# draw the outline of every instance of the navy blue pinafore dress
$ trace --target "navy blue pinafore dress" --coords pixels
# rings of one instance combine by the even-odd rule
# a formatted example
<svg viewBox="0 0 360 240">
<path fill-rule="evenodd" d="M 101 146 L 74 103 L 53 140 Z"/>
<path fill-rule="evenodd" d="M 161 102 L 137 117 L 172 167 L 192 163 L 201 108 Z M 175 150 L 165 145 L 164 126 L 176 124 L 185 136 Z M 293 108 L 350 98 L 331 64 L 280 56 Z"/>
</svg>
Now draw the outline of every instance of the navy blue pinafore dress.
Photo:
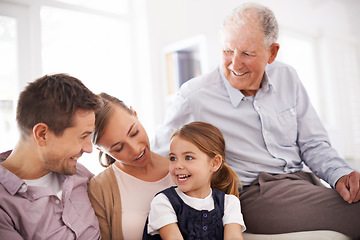
<svg viewBox="0 0 360 240">
<path fill-rule="evenodd" d="M 224 204 L 225 194 L 218 190 L 212 188 L 212 194 L 214 202 L 214 209 L 210 211 L 204 210 L 200 211 L 193 208 L 184 203 L 184 202 L 178 195 L 175 190 L 176 187 L 171 187 L 159 192 L 165 194 L 169 200 L 177 216 L 179 229 L 182 235 L 185 240 L 195 240 L 199 239 L 214 240 L 218 240 L 223 239 L 224 228 L 223 225 L 222 218 L 224 214 Z M 147 232 L 147 227 L 148 219 L 146 223 L 143 236 L 143 240 L 156 240 L 161 239 L 159 234 L 151 236 Z"/>
</svg>

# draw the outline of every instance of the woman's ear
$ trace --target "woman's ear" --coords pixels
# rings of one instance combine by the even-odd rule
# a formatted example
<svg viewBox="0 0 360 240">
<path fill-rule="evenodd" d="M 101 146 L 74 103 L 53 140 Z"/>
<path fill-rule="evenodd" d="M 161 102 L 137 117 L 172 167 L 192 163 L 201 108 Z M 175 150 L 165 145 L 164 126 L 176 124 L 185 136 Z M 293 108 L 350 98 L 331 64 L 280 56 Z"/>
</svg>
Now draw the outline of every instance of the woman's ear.
<svg viewBox="0 0 360 240">
<path fill-rule="evenodd" d="M 37 123 L 33 128 L 33 136 L 35 140 L 39 146 L 45 146 L 47 141 L 49 128 L 47 124 L 43 123 Z"/>
<path fill-rule="evenodd" d="M 133 112 L 135 117 L 137 118 L 137 112 L 131 107 L 133 106 L 130 106 L 130 110 Z"/>
<path fill-rule="evenodd" d="M 212 172 L 216 172 L 220 167 L 222 163 L 223 159 L 218 153 L 212 160 L 212 161 L 211 165 L 212 163 L 211 170 Z"/>
</svg>

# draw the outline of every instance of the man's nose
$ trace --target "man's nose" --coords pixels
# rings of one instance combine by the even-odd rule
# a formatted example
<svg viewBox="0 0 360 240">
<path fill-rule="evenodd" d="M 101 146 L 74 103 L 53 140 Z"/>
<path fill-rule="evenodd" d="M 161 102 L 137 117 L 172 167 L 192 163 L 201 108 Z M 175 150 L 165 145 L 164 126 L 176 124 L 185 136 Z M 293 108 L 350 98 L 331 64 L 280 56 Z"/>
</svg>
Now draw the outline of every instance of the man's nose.
<svg viewBox="0 0 360 240">
<path fill-rule="evenodd" d="M 82 151 L 87 153 L 91 153 L 93 149 L 93 146 L 91 141 L 89 137 L 84 143 L 82 150 Z"/>
<path fill-rule="evenodd" d="M 233 56 L 232 62 L 233 68 L 233 70 L 237 70 L 242 68 L 243 64 L 243 58 L 240 52 L 239 54 L 236 50 Z"/>
</svg>

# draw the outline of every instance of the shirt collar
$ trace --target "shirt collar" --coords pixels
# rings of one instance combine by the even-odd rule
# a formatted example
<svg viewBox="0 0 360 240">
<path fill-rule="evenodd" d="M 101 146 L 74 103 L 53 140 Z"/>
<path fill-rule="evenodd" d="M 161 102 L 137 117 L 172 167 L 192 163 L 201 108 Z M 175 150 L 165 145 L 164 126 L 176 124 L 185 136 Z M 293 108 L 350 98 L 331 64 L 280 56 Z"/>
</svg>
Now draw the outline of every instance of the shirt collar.
<svg viewBox="0 0 360 240">
<path fill-rule="evenodd" d="M 245 96 L 239 90 L 232 87 L 229 82 L 224 75 L 224 74 L 221 64 L 218 69 L 222 80 L 223 81 L 227 92 L 231 102 L 233 106 L 233 107 L 237 107 L 243 98 Z"/>
<path fill-rule="evenodd" d="M 27 186 L 24 181 L 8 170 L 1 165 L 0 166 L 0 182 L 3 186 L 11 195 L 15 195 L 18 191 L 23 192 L 24 192 L 27 190 Z M 21 186 L 25 185 L 24 186 L 24 187 Z"/>
<path fill-rule="evenodd" d="M 27 191 L 28 187 L 24 180 L 23 180 L 2 166 L 1 163 L 6 160 L 6 158 L 10 155 L 11 151 L 7 151 L 9 152 L 0 153 L 0 183 L 11 195 L 15 195 L 17 193 L 23 194 Z M 65 178 L 69 177 L 61 174 L 54 172 L 59 178 L 60 182 L 64 182 Z"/>
<path fill-rule="evenodd" d="M 218 69 L 222 80 L 224 83 L 226 90 L 228 94 L 233 107 L 237 107 L 240 103 L 244 97 L 244 95 L 237 89 L 233 88 L 229 82 L 224 75 L 224 74 L 221 64 Z M 271 80 L 266 71 L 266 69 L 263 77 L 261 86 L 260 90 L 262 89 L 263 92 L 268 92 L 269 90 L 274 91 L 275 91 L 275 86 L 273 85 Z"/>
<path fill-rule="evenodd" d="M 264 92 L 266 92 L 270 90 L 271 92 L 275 92 L 276 91 L 275 84 L 274 86 L 273 82 L 269 76 L 267 72 L 267 68 L 265 68 L 265 71 L 262 82 L 262 88 Z M 269 66 L 268 64 L 267 66 Z"/>
</svg>

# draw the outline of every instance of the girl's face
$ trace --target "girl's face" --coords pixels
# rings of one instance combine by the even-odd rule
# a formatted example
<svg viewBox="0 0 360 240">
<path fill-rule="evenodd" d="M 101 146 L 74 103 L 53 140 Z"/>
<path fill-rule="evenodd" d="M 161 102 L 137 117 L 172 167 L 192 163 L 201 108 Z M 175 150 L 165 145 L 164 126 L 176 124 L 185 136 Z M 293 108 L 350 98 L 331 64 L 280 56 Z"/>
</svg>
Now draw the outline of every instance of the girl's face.
<svg viewBox="0 0 360 240">
<path fill-rule="evenodd" d="M 210 184 L 212 175 L 219 167 L 215 158 L 211 159 L 203 152 L 192 143 L 176 135 L 172 140 L 170 146 L 170 152 L 169 156 L 170 162 L 169 171 L 174 181 L 180 190 L 189 196 L 199 198 L 204 198 L 210 194 Z"/>
<path fill-rule="evenodd" d="M 144 167 L 150 160 L 150 155 L 149 140 L 146 132 L 136 116 L 136 112 L 132 115 L 122 108 L 118 106 L 114 106 L 112 114 L 109 116 L 109 120 L 103 134 L 98 142 L 98 146 L 102 148 L 100 149 L 120 162 L 120 167 Z"/>
</svg>

